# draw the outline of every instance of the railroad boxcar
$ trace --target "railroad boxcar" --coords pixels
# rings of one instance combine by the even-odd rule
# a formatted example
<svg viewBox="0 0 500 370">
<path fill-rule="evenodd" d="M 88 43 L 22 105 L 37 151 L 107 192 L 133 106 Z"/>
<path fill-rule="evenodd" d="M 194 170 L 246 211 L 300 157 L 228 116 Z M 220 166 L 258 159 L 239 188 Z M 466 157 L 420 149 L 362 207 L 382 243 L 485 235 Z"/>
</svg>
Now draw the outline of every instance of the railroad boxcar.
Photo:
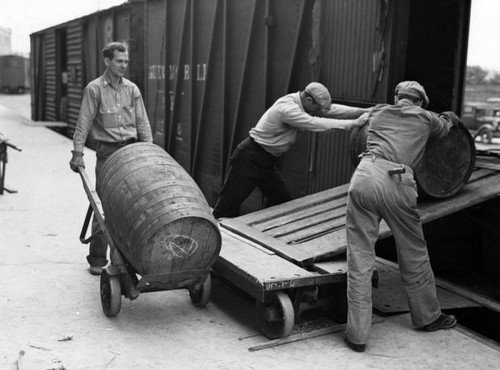
<svg viewBox="0 0 500 370">
<path fill-rule="evenodd" d="M 311 80 L 320 81 L 330 89 L 334 102 L 360 106 L 392 101 L 394 86 L 403 79 L 416 79 L 426 87 L 431 103 L 429 109 L 436 111 L 450 110 L 461 111 L 466 61 L 471 0 L 237 0 L 131 0 L 127 3 L 31 34 L 33 74 L 33 118 L 37 120 L 62 120 L 68 122 L 68 135 L 72 137 L 78 114 L 82 88 L 105 69 L 99 52 L 106 41 L 126 41 L 130 47 L 130 65 L 128 77 L 138 85 L 144 95 L 155 143 L 163 147 L 191 175 L 202 190 L 209 203 L 213 205 L 221 188 L 231 152 L 270 105 L 283 94 L 301 90 Z M 354 168 L 350 160 L 348 133 L 304 133 L 298 142 L 280 161 L 279 166 L 294 195 L 299 197 L 348 182 Z M 262 196 L 257 189 L 242 206 L 242 213 L 255 210 L 266 205 Z M 64 71 L 68 77 L 64 84 Z"/>
<path fill-rule="evenodd" d="M 0 58 L 0 91 L 7 94 L 22 94 L 29 90 L 31 81 L 30 74 L 30 62 L 29 58 L 19 55 L 2 55 Z"/>
</svg>

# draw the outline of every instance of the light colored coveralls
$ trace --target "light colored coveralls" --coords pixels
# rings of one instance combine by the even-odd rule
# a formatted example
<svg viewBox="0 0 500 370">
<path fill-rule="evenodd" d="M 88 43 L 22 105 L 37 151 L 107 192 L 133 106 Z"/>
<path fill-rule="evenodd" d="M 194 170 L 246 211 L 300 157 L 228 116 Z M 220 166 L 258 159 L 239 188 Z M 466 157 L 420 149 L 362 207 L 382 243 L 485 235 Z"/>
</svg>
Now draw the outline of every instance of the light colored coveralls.
<svg viewBox="0 0 500 370">
<path fill-rule="evenodd" d="M 430 263 L 417 206 L 417 189 L 412 170 L 417 168 L 423 157 L 427 140 L 432 135 L 442 138 L 446 136 L 453 123 L 445 116 L 436 114 L 414 105 L 408 99 L 401 99 L 394 105 L 378 105 L 374 107 L 370 117 L 367 138 L 367 148 L 351 180 L 348 197 L 346 226 L 347 234 L 348 287 L 347 291 L 348 305 L 348 319 L 346 331 L 347 339 L 356 344 L 366 344 L 368 340 L 372 316 L 372 296 L 371 281 L 375 257 L 375 244 L 378 238 L 379 223 L 383 218 L 387 223 L 395 238 L 401 278 L 408 301 L 413 324 L 417 327 L 422 327 L 436 320 L 442 314 L 436 295 L 435 281 Z M 402 166 L 407 171 L 400 175 L 389 175 L 387 171 Z"/>
</svg>

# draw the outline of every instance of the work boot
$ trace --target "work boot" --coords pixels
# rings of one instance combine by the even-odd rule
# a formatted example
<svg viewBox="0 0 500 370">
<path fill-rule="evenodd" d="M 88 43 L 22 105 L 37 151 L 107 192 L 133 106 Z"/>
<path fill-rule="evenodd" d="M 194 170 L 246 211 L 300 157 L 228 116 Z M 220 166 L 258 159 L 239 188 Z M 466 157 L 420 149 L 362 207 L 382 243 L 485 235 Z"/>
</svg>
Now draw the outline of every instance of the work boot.
<svg viewBox="0 0 500 370">
<path fill-rule="evenodd" d="M 349 348 L 356 352 L 364 352 L 366 349 L 366 344 L 357 344 L 352 342 L 348 339 L 346 334 L 345 333 L 343 339 Z"/>
<path fill-rule="evenodd" d="M 440 317 L 431 323 L 427 325 L 425 325 L 422 329 L 429 332 L 432 332 L 443 329 L 449 329 L 454 327 L 457 323 L 455 316 L 451 315 L 446 315 L 442 313 L 441 313 Z"/>
<path fill-rule="evenodd" d="M 91 275 L 93 275 L 97 276 L 101 275 L 103 269 L 102 266 L 93 266 L 91 265 L 88 270 Z"/>
</svg>

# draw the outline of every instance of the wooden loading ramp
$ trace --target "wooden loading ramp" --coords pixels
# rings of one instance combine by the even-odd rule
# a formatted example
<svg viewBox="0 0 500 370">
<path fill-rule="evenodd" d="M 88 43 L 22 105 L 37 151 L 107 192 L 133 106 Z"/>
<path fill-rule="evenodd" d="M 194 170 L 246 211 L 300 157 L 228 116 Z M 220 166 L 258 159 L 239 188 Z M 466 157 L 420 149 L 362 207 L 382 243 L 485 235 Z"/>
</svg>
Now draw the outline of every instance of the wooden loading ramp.
<svg viewBox="0 0 500 370">
<path fill-rule="evenodd" d="M 257 317 L 262 332 L 270 339 L 289 336 L 294 321 L 312 303 L 306 299 L 311 293 L 316 294 L 317 302 L 335 315 L 341 323 L 345 316 L 345 287 L 347 267 L 345 257 L 346 246 L 345 229 L 345 218 L 348 184 L 341 186 L 232 219 L 222 219 L 220 223 L 222 235 L 222 249 L 213 271 L 257 299 Z M 500 196 L 500 159 L 479 156 L 470 180 L 459 193 L 448 199 L 425 199 L 418 203 L 422 222 L 427 223 Z M 379 240 L 390 236 L 391 232 L 386 223 L 382 221 L 379 231 Z M 374 274 L 374 285 L 378 279 Z"/>
</svg>

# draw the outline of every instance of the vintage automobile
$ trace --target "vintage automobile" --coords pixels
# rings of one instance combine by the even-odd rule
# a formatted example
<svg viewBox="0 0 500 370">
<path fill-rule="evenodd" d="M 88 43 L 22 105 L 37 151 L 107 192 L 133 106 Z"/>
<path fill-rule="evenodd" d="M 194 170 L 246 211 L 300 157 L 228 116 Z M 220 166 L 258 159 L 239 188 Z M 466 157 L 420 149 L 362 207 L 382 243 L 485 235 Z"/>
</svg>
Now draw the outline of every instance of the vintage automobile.
<svg viewBox="0 0 500 370">
<path fill-rule="evenodd" d="M 500 136 L 500 102 L 492 101 L 488 101 L 484 102 L 469 102 L 464 104 L 462 116 L 462 120 L 465 126 L 473 133 L 474 139 L 486 144 L 492 141 L 493 137 Z"/>
</svg>

